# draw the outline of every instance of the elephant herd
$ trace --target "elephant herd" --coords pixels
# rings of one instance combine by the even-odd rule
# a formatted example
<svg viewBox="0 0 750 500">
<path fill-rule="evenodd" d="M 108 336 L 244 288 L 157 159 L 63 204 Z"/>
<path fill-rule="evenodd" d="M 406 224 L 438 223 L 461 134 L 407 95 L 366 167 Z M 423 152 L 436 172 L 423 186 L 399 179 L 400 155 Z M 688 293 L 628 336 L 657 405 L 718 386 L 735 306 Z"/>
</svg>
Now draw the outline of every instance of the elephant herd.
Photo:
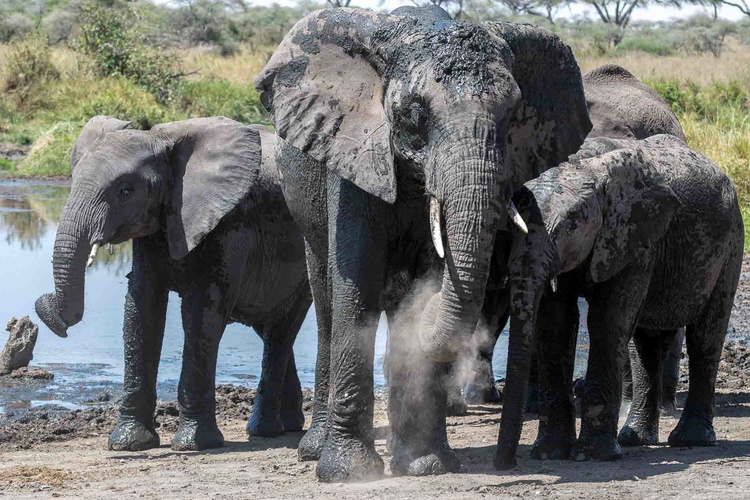
<svg viewBox="0 0 750 500">
<path fill-rule="evenodd" d="M 571 49 L 551 32 L 527 24 L 454 22 L 442 9 L 407 7 L 387 14 L 344 8 L 316 11 L 291 28 L 254 83 L 277 133 L 217 117 L 161 124 L 143 132 L 116 118 L 94 117 L 84 128 L 72 153 L 73 185 L 58 228 L 53 257 L 55 292 L 37 299 L 37 314 L 61 337 L 84 316 L 84 272 L 101 246 L 133 240 L 133 259 L 124 311 L 125 395 L 109 445 L 112 450 L 142 450 L 160 445 L 153 418 L 168 291 L 181 294 L 185 343 L 179 389 L 180 423 L 172 442 L 174 450 L 197 450 L 221 446 L 224 440 L 216 423 L 214 388 L 218 346 L 226 324 L 236 321 L 255 328 L 264 341 L 262 374 L 247 431 L 250 436 L 273 436 L 303 429 L 302 396 L 291 345 L 313 300 L 316 306 L 318 343 L 312 423 L 297 448 L 300 460 L 318 460 L 317 477 L 324 482 L 379 478 L 385 467 L 373 444 L 373 375 L 375 331 L 382 312 L 388 320 L 387 364 L 390 468 L 393 474 L 422 475 L 459 471 L 460 465 L 445 432 L 448 394 L 456 384 L 452 366 L 465 355 L 489 362 L 497 334 L 472 351 L 477 323 L 498 334 L 510 320 L 508 366 L 495 468 L 514 467 L 532 363 L 538 376 L 539 433 L 530 453 L 538 459 L 617 459 L 623 446 L 657 444 L 663 361 L 678 329 L 684 327 L 690 366 L 690 387 L 682 415 L 668 442 L 674 446 L 709 446 L 716 441 L 712 423 L 716 374 L 743 257 L 743 224 L 733 184 L 711 161 L 687 147 L 681 126 L 665 101 L 621 67 L 609 64 L 582 76 Z M 590 355 L 582 390 L 581 428 L 577 437 L 572 380 L 580 296 L 589 303 Z M 399 321 L 399 314 L 421 283 L 435 281 L 415 321 Z M 623 370 L 632 364 L 634 400 L 624 427 L 618 432 Z"/>
</svg>

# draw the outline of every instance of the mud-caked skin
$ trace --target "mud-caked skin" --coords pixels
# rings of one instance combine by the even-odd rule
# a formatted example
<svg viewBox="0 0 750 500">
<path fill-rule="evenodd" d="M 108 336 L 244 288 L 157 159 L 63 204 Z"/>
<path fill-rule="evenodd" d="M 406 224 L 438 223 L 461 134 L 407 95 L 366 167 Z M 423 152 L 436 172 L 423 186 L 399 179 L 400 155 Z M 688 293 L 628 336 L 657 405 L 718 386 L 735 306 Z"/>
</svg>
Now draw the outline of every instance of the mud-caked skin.
<svg viewBox="0 0 750 500">
<path fill-rule="evenodd" d="M 662 134 L 644 140 L 588 139 L 571 161 L 542 174 L 516 193 L 514 200 L 529 226 L 529 235 L 517 234 L 510 257 L 511 319 L 507 388 L 523 389 L 527 380 L 533 334 L 536 330 L 539 355 L 540 429 L 531 456 L 563 458 L 612 460 L 621 457 L 620 445 L 654 444 L 657 440 L 661 396 L 661 367 L 678 328 L 685 325 L 690 367 L 689 392 L 680 421 L 669 437 L 670 446 L 707 446 L 715 444 L 713 425 L 715 379 L 741 267 L 744 232 L 735 190 L 730 180 L 708 159 L 688 148 L 681 139 Z M 581 296 L 587 298 L 590 347 L 587 375 L 581 389 L 581 431 L 574 445 L 575 414 L 570 381 L 573 357 L 567 354 L 578 323 L 577 299 Z M 511 466 L 520 434 L 521 413 L 503 412 L 496 466 Z M 618 442 L 617 429 L 624 364 L 628 361 L 628 342 L 632 335 L 637 356 L 632 356 L 634 377 L 633 403 Z"/>
<path fill-rule="evenodd" d="M 569 48 L 550 32 L 535 27 L 495 22 L 474 25 L 431 14 L 388 15 L 352 9 L 330 9 L 309 14 L 291 29 L 254 83 L 284 145 L 277 149 L 285 196 L 306 240 L 314 301 L 325 312 L 317 314 L 320 326 L 313 425 L 299 446 L 300 458 L 319 458 L 317 477 L 326 482 L 379 477 L 384 467 L 373 448 L 372 431 L 374 336 L 381 310 L 389 316 L 389 358 L 389 408 L 396 472 L 417 475 L 457 470 L 458 463 L 447 442 L 445 428 L 446 390 L 442 373 L 475 327 L 481 310 L 496 231 L 507 224 L 509 195 L 525 181 L 558 163 L 577 150 L 590 129 L 580 72 Z M 432 273 L 443 277 L 418 326 L 390 327 L 417 280 Z"/>
<path fill-rule="evenodd" d="M 653 135 L 666 134 L 685 140 L 685 135 L 671 107 L 655 92 L 622 67 L 614 64 L 607 64 L 594 69 L 583 75 L 584 90 L 590 117 L 593 127 L 587 138 L 604 137 L 618 139 L 645 139 Z M 491 399 L 494 395 L 481 390 L 492 385 L 492 353 L 500 333 L 507 323 L 503 320 L 496 329 L 490 331 L 494 336 L 494 340 L 478 342 L 479 350 L 468 351 L 465 355 L 475 358 L 473 375 L 463 389 L 465 394 L 487 394 Z M 538 413 L 538 388 L 537 357 L 534 353 L 529 386 L 526 397 L 526 412 Z M 505 288 L 508 294 L 507 279 L 500 266 L 496 263 L 493 269 L 498 268 L 499 280 L 488 284 L 488 288 Z M 674 377 L 668 377 L 668 391 L 671 395 L 675 389 Z M 665 407 L 674 406 L 674 398 L 665 396 Z M 496 252 L 494 261 L 502 260 L 503 256 Z M 682 343 L 674 345 L 674 350 L 682 350 Z M 601 152 L 606 152 L 608 146 L 602 142 Z M 492 313 L 502 316 L 507 310 Z M 485 396 L 484 402 L 492 402 Z M 593 142 L 589 147 L 597 147 Z"/>
<path fill-rule="evenodd" d="M 73 185 L 58 228 L 53 259 L 56 291 L 37 300 L 37 313 L 54 332 L 63 334 L 83 317 L 84 270 L 93 246 L 133 240 L 133 256 L 125 305 L 123 334 L 125 357 L 124 392 L 118 422 L 109 439 L 109 449 L 136 451 L 155 447 L 161 444 L 153 423 L 156 400 L 156 382 L 164 332 L 168 292 L 177 291 L 182 299 L 182 319 L 185 335 L 182 370 L 178 390 L 180 421 L 171 446 L 178 451 L 221 447 L 224 441 L 215 418 L 215 373 L 219 343 L 227 323 L 237 322 L 253 327 L 265 342 L 261 378 L 247 430 L 249 435 L 272 436 L 303 428 L 302 393 L 291 348 L 311 302 L 305 260 L 304 241 L 285 204 L 273 153 L 276 137 L 262 127 L 248 127 L 225 118 L 206 118 L 158 125 L 149 131 L 127 130 L 128 122 L 96 116 L 85 126 L 72 154 Z"/>
</svg>

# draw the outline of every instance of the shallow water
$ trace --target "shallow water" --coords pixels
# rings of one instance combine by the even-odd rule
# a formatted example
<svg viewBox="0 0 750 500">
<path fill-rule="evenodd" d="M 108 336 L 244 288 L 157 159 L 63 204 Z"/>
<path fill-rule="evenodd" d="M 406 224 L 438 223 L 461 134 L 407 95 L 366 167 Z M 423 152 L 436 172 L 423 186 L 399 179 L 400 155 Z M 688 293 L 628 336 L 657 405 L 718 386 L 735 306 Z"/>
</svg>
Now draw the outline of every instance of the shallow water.
<svg viewBox="0 0 750 500">
<path fill-rule="evenodd" d="M 0 181 L 0 322 L 28 315 L 40 328 L 32 365 L 48 369 L 56 375 L 52 382 L 15 384 L 0 388 L 0 412 L 52 403 L 71 408 L 93 399 L 106 390 L 117 396 L 122 387 L 123 349 L 121 338 L 123 306 L 126 289 L 126 275 L 130 268 L 130 244 L 118 245 L 112 257 L 103 249 L 86 276 L 85 312 L 83 321 L 70 329 L 68 339 L 56 337 L 34 314 L 34 302 L 41 294 L 54 291 L 51 258 L 57 223 L 69 191 L 66 183 L 53 183 Z M 258 336 L 246 326 L 235 324 L 228 327 L 221 343 L 217 371 L 217 383 L 229 383 L 253 387 L 257 385 L 261 367 L 262 343 Z M 183 341 L 180 317 L 180 298 L 174 293 L 170 293 L 164 342 L 158 380 L 158 396 L 162 399 L 175 399 L 181 364 Z M 313 307 L 308 314 L 294 347 L 299 376 L 303 387 L 313 387 L 316 350 L 316 327 Z M 376 341 L 375 382 L 378 387 L 384 384 L 382 365 L 386 338 L 385 321 L 381 319 Z M 502 335 L 495 352 L 494 365 L 497 379 L 505 376 L 507 331 Z M 576 371 L 581 373 L 585 357 L 585 349 L 579 349 Z M 583 346 L 587 341 L 587 333 L 584 329 L 578 340 Z M 5 341 L 5 332 L 0 332 L 0 349 Z"/>
</svg>

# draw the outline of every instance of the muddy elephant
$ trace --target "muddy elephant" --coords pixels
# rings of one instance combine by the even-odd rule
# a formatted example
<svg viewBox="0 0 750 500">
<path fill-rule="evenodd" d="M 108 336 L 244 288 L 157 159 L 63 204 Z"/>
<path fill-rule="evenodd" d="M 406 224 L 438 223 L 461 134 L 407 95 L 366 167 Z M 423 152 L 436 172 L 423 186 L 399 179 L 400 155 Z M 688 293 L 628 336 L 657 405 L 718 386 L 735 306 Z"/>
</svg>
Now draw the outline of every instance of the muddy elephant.
<svg viewBox="0 0 750 500">
<path fill-rule="evenodd" d="M 285 204 L 273 153 L 276 136 L 262 127 L 249 127 L 225 118 L 204 118 L 161 124 L 147 131 L 126 129 L 129 122 L 98 116 L 87 122 L 72 152 L 73 181 L 71 191 L 58 227 L 53 256 L 55 293 L 42 296 L 36 303 L 37 314 L 58 335 L 67 336 L 66 330 L 84 317 L 84 272 L 101 246 L 133 240 L 133 263 L 128 279 L 123 332 L 125 352 L 124 397 L 116 427 L 109 439 L 110 450 L 140 450 L 159 446 L 160 440 L 153 424 L 157 379 L 169 290 L 177 291 L 182 299 L 182 318 L 185 335 L 182 370 L 178 390 L 180 421 L 171 446 L 177 450 L 194 450 L 223 446 L 223 438 L 215 419 L 215 375 L 219 343 L 227 324 L 237 322 L 253 327 L 265 342 L 261 378 L 247 430 L 252 435 L 270 436 L 303 429 L 302 398 L 292 346 L 311 303 L 305 260 L 304 241 Z"/>
<path fill-rule="evenodd" d="M 593 127 L 586 138 L 605 137 L 620 139 L 644 139 L 654 135 L 668 134 L 685 141 L 685 136 L 679 121 L 667 102 L 623 67 L 613 64 L 607 64 L 596 68 L 583 75 L 584 88 L 588 110 Z M 491 308 L 488 303 L 485 324 L 490 326 L 477 332 L 473 341 L 464 354 L 459 372 L 466 375 L 461 388 L 468 403 L 498 402 L 499 398 L 494 383 L 492 359 L 496 342 L 507 321 L 508 302 L 499 291 L 489 295 L 486 300 L 495 303 Z M 675 391 L 684 331 L 677 332 L 667 360 L 668 367 L 664 373 L 665 383 L 664 408 L 674 408 Z M 496 269 L 490 274 L 498 277 L 488 287 L 508 291 L 504 268 L 507 258 L 504 248 L 498 248 L 494 259 Z M 534 362 L 526 402 L 526 411 L 533 413 L 538 412 L 538 400 L 536 362 Z M 467 404 L 461 400 L 459 390 L 453 390 L 455 397 L 451 406 L 457 412 Z M 629 399 L 633 387 L 629 383 L 625 390 L 625 397 Z"/>
<path fill-rule="evenodd" d="M 714 393 L 718 365 L 740 272 L 744 237 L 743 224 L 734 185 L 715 165 L 674 136 L 660 135 L 643 140 L 589 139 L 570 162 L 542 174 L 516 193 L 514 201 L 529 228 L 528 235 L 515 234 L 509 260 L 511 308 L 508 377 L 495 466 L 502 469 L 513 466 L 522 422 L 521 405 L 508 406 L 508 397 L 523 399 L 535 335 L 539 354 L 540 406 L 539 433 L 532 449 L 532 458 L 616 459 L 621 456 L 620 445 L 657 444 L 662 360 L 677 328 L 685 324 L 690 366 L 690 382 L 687 401 L 679 423 L 669 436 L 670 446 L 707 446 L 716 443 L 713 427 Z M 570 381 L 573 359 L 570 347 L 579 322 L 578 297 L 587 298 L 590 348 L 586 381 L 583 387 L 580 436 L 575 440 L 575 416 Z M 617 430 L 623 368 L 628 359 L 628 343 L 632 336 L 638 352 L 633 403 L 618 440 Z"/>
<path fill-rule="evenodd" d="M 577 150 L 591 127 L 586 110 L 580 71 L 570 49 L 553 34 L 537 27 L 495 22 L 479 24 L 445 20 L 435 22 L 352 9 L 330 9 L 309 14 L 292 28 L 255 82 L 283 144 L 277 150 L 285 196 L 310 248 L 308 265 L 319 324 L 319 339 L 313 424 L 298 447 L 300 459 L 319 459 L 316 474 L 321 481 L 343 481 L 379 477 L 384 464 L 374 449 L 372 433 L 374 336 L 381 310 L 389 319 L 389 412 L 393 441 L 392 473 L 419 475 L 459 470 L 459 461 L 447 442 L 445 423 L 446 388 L 438 381 L 478 321 L 496 232 L 518 218 L 509 202 L 513 188 L 558 163 Z M 442 269 L 439 290 L 413 329 L 391 327 L 395 311 L 419 278 Z"/>
</svg>

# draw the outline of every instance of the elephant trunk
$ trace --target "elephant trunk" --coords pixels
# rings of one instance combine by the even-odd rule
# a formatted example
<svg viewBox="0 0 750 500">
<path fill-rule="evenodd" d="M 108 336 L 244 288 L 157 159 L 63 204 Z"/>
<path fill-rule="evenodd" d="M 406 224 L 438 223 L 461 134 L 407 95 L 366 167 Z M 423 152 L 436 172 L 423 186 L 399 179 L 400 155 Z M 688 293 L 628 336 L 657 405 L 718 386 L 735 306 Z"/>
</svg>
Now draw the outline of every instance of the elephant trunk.
<svg viewBox="0 0 750 500">
<path fill-rule="evenodd" d="M 494 463 L 497 470 L 508 470 L 516 465 L 515 456 L 522 430 L 525 399 L 531 365 L 532 351 L 534 339 L 534 329 L 541 297 L 545 281 L 532 278 L 525 278 L 511 284 L 512 288 L 510 329 L 506 378 L 506 383 L 503 393 L 503 409 L 497 447 Z"/>
<path fill-rule="evenodd" d="M 69 202 L 62 214 L 56 236 L 53 253 L 53 270 L 56 293 L 43 295 L 36 301 L 36 312 L 48 327 L 56 334 L 63 337 L 67 336 L 67 328 L 81 322 L 84 310 L 84 293 L 85 271 L 95 244 L 101 242 L 101 238 L 95 235 L 100 232 L 90 224 L 81 221 L 93 220 L 94 206 Z"/>
<path fill-rule="evenodd" d="M 483 302 L 500 212 L 505 205 L 499 201 L 504 181 L 494 150 L 490 148 L 480 148 L 473 154 L 462 148 L 459 159 L 454 155 L 440 155 L 446 163 L 443 178 L 441 211 L 444 219 L 446 232 L 445 265 L 441 290 L 430 302 L 423 315 L 420 330 L 420 337 L 423 349 L 432 360 L 438 362 L 450 362 L 455 360 L 464 343 L 474 332 Z"/>
</svg>

